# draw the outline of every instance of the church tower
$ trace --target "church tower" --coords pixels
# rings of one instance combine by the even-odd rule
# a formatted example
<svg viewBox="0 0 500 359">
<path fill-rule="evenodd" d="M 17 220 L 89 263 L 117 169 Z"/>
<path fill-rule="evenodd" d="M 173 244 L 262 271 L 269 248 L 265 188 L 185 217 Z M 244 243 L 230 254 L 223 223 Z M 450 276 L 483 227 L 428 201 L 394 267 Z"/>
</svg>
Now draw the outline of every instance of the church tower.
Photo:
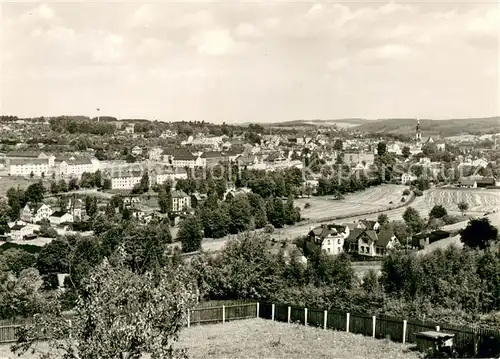
<svg viewBox="0 0 500 359">
<path fill-rule="evenodd" d="M 420 122 L 417 118 L 416 132 L 415 137 L 415 139 L 417 142 L 421 142 L 421 133 L 420 126 Z"/>
</svg>

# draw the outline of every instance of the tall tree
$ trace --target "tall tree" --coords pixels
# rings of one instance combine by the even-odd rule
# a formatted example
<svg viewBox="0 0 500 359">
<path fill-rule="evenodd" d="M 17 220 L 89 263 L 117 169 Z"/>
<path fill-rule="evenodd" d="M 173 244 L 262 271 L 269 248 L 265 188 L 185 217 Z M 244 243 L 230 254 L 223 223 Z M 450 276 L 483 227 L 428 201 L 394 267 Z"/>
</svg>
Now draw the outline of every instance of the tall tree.
<svg viewBox="0 0 500 359">
<path fill-rule="evenodd" d="M 42 202 L 44 196 L 45 190 L 45 189 L 41 181 L 34 184 L 32 184 L 26 189 L 25 194 L 26 201 L 34 203 L 38 203 Z"/>
<path fill-rule="evenodd" d="M 442 218 L 446 216 L 447 216 L 447 212 L 445 208 L 441 205 L 436 205 L 435 204 L 429 213 L 429 217 L 432 218 Z"/>
<path fill-rule="evenodd" d="M 418 211 L 412 207 L 408 207 L 405 211 L 403 215 L 403 219 L 408 227 L 414 235 L 415 234 L 421 232 L 424 226 L 423 220 L 422 219 Z"/>
<path fill-rule="evenodd" d="M 387 152 L 387 146 L 385 142 L 379 142 L 377 145 L 377 154 L 380 156 L 385 156 L 385 155 Z"/>
<path fill-rule="evenodd" d="M 182 244 L 182 248 L 183 252 L 191 252 L 196 251 L 201 249 L 201 244 L 203 237 L 203 229 L 201 224 L 198 218 L 192 215 L 190 215 L 181 222 L 179 226 L 179 230 L 177 234 L 177 238 Z"/>
<path fill-rule="evenodd" d="M 466 212 L 469 208 L 469 204 L 466 202 L 462 201 L 458 203 L 458 209 L 461 211 L 462 215 L 463 216 L 464 216 Z"/>
<path fill-rule="evenodd" d="M 461 231 L 461 240 L 467 247 L 475 249 L 486 249 L 489 245 L 498 241 L 498 229 L 492 225 L 487 217 L 482 217 L 469 220 L 467 227 Z"/>
</svg>

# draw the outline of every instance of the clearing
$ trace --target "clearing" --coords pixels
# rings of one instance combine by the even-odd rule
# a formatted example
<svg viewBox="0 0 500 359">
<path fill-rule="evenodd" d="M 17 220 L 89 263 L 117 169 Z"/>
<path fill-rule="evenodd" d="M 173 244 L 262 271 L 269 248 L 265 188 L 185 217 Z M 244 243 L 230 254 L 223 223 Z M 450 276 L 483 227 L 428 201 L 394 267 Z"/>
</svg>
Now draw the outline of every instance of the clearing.
<svg viewBox="0 0 500 359">
<path fill-rule="evenodd" d="M 41 178 L 34 178 L 16 177 L 12 177 L 8 176 L 0 176 L 0 196 L 6 196 L 7 191 L 12 187 L 18 187 L 22 189 L 26 189 L 30 185 L 39 182 Z M 51 185 L 49 179 L 44 179 L 43 182 L 46 187 Z"/>
<path fill-rule="evenodd" d="M 354 215 L 367 212 L 386 209 L 388 210 L 397 205 L 401 204 L 402 193 L 407 186 L 399 185 L 379 185 L 381 186 L 371 187 L 362 191 L 345 195 L 345 199 L 337 200 L 333 199 L 333 196 L 326 196 L 296 199 L 294 204 L 301 208 L 301 216 L 308 219 L 318 221 L 324 220 L 332 217 L 350 214 Z M 304 208 L 306 203 L 310 204 L 310 208 Z"/>
<path fill-rule="evenodd" d="M 192 327 L 181 332 L 179 346 L 187 348 L 189 358 L 196 359 L 200 358 L 227 359 L 239 358 L 244 359 L 271 359 L 338 358 L 362 359 L 366 358 L 377 359 L 414 359 L 421 358 L 420 354 L 409 350 L 409 346 L 396 343 L 385 340 L 378 340 L 360 335 L 321 329 L 299 325 L 282 323 L 259 319 L 232 321 L 228 323 Z M 11 353 L 7 345 L 2 345 L 0 349 L 0 359 L 13 359 L 18 357 Z M 19 358 L 34 359 L 34 355 L 30 354 Z"/>
</svg>

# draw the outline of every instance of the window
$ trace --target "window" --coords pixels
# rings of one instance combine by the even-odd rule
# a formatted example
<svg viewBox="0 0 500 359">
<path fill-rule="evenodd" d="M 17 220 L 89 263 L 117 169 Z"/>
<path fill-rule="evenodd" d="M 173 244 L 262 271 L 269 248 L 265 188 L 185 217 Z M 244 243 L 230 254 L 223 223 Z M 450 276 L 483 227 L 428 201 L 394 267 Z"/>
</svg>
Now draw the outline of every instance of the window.
<svg viewBox="0 0 500 359">
<path fill-rule="evenodd" d="M 329 239 L 327 242 L 328 247 L 331 243 L 331 241 Z"/>
<path fill-rule="evenodd" d="M 360 253 L 364 253 L 364 246 L 361 246 L 360 249 Z"/>
<path fill-rule="evenodd" d="M 329 246 L 328 248 L 328 252 L 330 253 L 331 252 L 331 248 Z"/>
<path fill-rule="evenodd" d="M 370 248 L 368 247 L 366 247 L 366 253 L 369 254 L 370 252 Z"/>
<path fill-rule="evenodd" d="M 338 237 L 337 244 L 341 244 L 341 239 L 339 238 Z"/>
</svg>

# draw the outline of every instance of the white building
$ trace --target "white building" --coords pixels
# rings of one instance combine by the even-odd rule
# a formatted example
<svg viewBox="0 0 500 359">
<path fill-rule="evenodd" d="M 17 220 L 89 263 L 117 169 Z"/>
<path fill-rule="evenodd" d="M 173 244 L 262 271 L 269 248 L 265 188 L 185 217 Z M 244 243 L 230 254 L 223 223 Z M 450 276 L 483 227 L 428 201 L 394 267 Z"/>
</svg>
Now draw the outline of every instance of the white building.
<svg viewBox="0 0 500 359">
<path fill-rule="evenodd" d="M 125 174 L 121 174 L 123 175 L 118 175 L 111 178 L 111 189 L 129 190 L 133 189 L 136 184 L 139 184 L 142 178 L 142 175 L 137 175 L 131 174 L 127 175 Z"/>
<path fill-rule="evenodd" d="M 73 215 L 69 213 L 61 211 L 57 211 L 53 213 L 49 216 L 49 221 L 51 225 L 59 225 L 63 223 L 70 223 L 74 221 Z"/>
<path fill-rule="evenodd" d="M 164 173 L 154 175 L 154 182 L 157 184 L 162 184 L 166 182 L 167 181 L 173 181 L 181 179 L 187 179 L 188 177 L 187 173 L 184 168 L 178 168 L 174 171 L 168 171 Z"/>
<path fill-rule="evenodd" d="M 190 153 L 184 153 L 180 154 L 174 154 L 172 161 L 172 166 L 175 167 L 186 167 L 193 168 L 197 165 L 197 161 L 198 157 L 195 156 Z"/>
<path fill-rule="evenodd" d="M 134 146 L 131 151 L 132 154 L 136 156 L 141 155 L 143 151 L 141 147 L 138 146 Z"/>
<path fill-rule="evenodd" d="M 43 173 L 43 175 L 48 175 L 51 167 L 49 159 L 41 159 L 36 158 L 32 159 L 11 159 L 9 167 L 9 176 L 30 176 L 32 173 L 34 176 L 41 177 Z"/>
<path fill-rule="evenodd" d="M 68 176 L 72 177 L 81 178 L 83 173 L 92 173 L 96 171 L 96 164 L 92 161 L 88 159 L 77 159 L 73 160 L 63 161 L 59 164 L 59 172 L 61 176 Z"/>
<path fill-rule="evenodd" d="M 10 235 L 12 239 L 17 241 L 22 240 L 23 240 L 25 236 L 34 234 L 34 229 L 32 225 L 21 223 L 16 223 L 11 227 L 10 228 Z"/>
<path fill-rule="evenodd" d="M 416 176 L 409 173 L 403 173 L 401 176 L 401 184 L 405 185 L 409 184 L 414 181 L 418 179 L 417 178 Z"/>
<path fill-rule="evenodd" d="M 185 192 L 175 190 L 177 191 L 172 191 L 172 211 L 175 212 L 179 212 L 191 207 L 191 197 L 186 194 Z"/>
<path fill-rule="evenodd" d="M 38 204 L 31 203 L 27 203 L 21 211 L 21 219 L 26 222 L 37 223 L 44 219 L 48 219 L 53 212 L 50 206 L 43 204 L 38 203 Z"/>
</svg>

